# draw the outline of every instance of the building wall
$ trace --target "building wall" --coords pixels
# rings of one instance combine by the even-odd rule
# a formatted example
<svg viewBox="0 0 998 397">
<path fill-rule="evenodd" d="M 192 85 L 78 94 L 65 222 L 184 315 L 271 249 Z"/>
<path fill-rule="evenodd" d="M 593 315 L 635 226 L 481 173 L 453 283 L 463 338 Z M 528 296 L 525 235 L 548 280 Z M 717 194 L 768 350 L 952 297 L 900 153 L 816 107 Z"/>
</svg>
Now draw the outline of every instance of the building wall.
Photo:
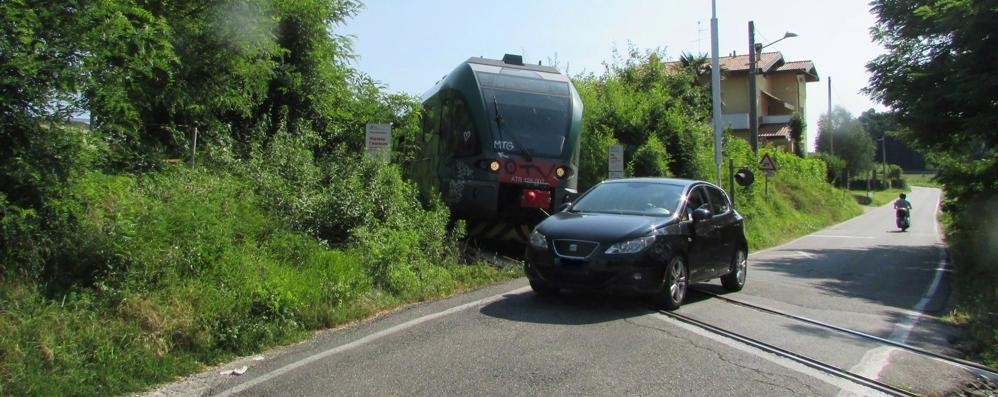
<svg viewBox="0 0 998 397">
<path fill-rule="evenodd" d="M 756 76 L 759 91 L 758 104 L 758 113 L 760 117 L 773 114 L 772 110 L 781 115 L 788 112 L 769 108 L 769 99 L 761 94 L 762 89 L 781 99 L 795 108 L 794 112 L 799 113 L 803 120 L 807 120 L 806 82 L 803 75 L 793 72 L 780 72 Z M 726 114 L 749 113 L 748 86 L 747 73 L 740 72 L 726 75 L 722 81 L 722 101 L 724 105 L 722 112 Z M 748 140 L 748 130 L 739 130 L 735 132 L 735 136 Z M 805 126 L 802 136 L 802 142 L 807 142 L 809 126 Z M 789 143 L 782 142 L 777 145 L 789 149 Z"/>
<path fill-rule="evenodd" d="M 722 113 L 748 113 L 749 109 L 748 92 L 748 84 L 747 73 L 732 73 L 724 76 L 721 86 L 721 90 L 723 106 Z"/>
<path fill-rule="evenodd" d="M 783 100 L 784 102 L 788 103 L 798 110 L 800 109 L 799 84 L 796 73 L 788 72 L 776 73 L 767 75 L 767 91 Z"/>
</svg>

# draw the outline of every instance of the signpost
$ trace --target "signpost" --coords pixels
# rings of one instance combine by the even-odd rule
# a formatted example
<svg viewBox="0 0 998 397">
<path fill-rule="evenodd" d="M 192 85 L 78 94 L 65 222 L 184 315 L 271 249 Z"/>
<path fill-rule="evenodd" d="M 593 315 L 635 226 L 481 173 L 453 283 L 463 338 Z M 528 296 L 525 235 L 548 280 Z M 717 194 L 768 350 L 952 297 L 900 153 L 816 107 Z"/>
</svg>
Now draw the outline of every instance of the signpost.
<svg viewBox="0 0 998 397">
<path fill-rule="evenodd" d="M 759 168 L 764 171 L 766 183 L 765 184 L 765 195 L 768 196 L 768 178 L 774 175 L 777 169 L 777 166 L 768 153 L 765 153 L 759 163 Z"/>
<path fill-rule="evenodd" d="M 391 144 L 391 124 L 386 124 L 368 123 L 365 128 L 366 132 L 366 150 L 368 155 L 374 157 L 383 158 L 385 162 L 390 162 Z"/>
<path fill-rule="evenodd" d="M 624 153 L 623 146 L 618 144 L 609 146 L 609 179 L 620 179 L 624 178 L 624 172 L 623 163 Z"/>
</svg>

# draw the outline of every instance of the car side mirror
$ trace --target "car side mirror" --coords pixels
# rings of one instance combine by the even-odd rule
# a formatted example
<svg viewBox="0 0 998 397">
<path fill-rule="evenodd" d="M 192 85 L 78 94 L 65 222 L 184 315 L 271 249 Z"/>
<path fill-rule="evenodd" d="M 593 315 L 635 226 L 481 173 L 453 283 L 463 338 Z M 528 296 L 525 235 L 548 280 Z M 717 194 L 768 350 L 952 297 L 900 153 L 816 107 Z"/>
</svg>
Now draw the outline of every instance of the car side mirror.
<svg viewBox="0 0 998 397">
<path fill-rule="evenodd" d="M 572 204 L 571 202 L 565 202 L 567 203 L 563 203 L 557 207 L 556 206 L 555 212 L 562 212 L 568 209 Z"/>
<path fill-rule="evenodd" d="M 694 210 L 692 214 L 692 220 L 695 222 L 703 221 L 712 218 L 713 214 L 709 209 L 703 208 L 699 208 Z"/>
</svg>

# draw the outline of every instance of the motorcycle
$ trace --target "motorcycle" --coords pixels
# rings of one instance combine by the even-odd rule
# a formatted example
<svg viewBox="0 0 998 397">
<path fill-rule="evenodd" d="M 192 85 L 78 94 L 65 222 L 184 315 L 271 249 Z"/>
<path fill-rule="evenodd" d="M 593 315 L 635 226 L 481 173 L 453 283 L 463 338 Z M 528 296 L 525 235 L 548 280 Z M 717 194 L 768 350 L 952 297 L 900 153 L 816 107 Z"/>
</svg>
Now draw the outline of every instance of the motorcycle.
<svg viewBox="0 0 998 397">
<path fill-rule="evenodd" d="M 910 227 L 910 216 L 908 208 L 898 208 L 896 212 L 896 218 L 897 216 L 896 223 L 897 227 L 902 231 L 906 231 L 906 229 Z"/>
</svg>

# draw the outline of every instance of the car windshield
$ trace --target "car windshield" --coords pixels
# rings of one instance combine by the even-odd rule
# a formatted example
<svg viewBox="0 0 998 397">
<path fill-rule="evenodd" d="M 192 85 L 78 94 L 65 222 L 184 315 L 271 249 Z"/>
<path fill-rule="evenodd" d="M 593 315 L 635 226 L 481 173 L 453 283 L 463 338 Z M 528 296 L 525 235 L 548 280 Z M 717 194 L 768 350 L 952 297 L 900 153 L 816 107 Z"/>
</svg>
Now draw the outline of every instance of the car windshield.
<svg viewBox="0 0 998 397">
<path fill-rule="evenodd" d="M 669 217 L 675 212 L 681 203 L 684 186 L 678 185 L 650 182 L 639 182 L 612 182 L 599 184 L 583 196 L 571 207 L 572 212 L 605 213 Z"/>
</svg>

